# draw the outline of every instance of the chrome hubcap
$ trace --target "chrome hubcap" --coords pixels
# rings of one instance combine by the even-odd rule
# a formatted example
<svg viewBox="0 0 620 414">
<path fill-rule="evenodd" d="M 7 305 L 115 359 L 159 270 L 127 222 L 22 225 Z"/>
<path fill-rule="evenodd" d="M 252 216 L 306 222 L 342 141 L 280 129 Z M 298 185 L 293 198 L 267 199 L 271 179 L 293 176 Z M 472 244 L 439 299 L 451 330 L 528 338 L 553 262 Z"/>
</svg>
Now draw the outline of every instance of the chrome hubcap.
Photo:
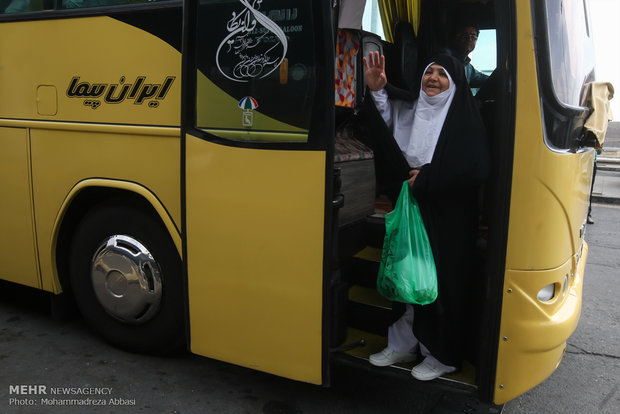
<svg viewBox="0 0 620 414">
<path fill-rule="evenodd" d="M 160 267 L 146 247 L 136 240 L 126 235 L 115 235 L 110 237 L 101 244 L 94 255 L 91 268 L 91 278 L 95 294 L 99 302 L 108 314 L 125 323 L 136 324 L 144 323 L 152 319 L 159 309 L 162 293 L 162 284 Z"/>
</svg>

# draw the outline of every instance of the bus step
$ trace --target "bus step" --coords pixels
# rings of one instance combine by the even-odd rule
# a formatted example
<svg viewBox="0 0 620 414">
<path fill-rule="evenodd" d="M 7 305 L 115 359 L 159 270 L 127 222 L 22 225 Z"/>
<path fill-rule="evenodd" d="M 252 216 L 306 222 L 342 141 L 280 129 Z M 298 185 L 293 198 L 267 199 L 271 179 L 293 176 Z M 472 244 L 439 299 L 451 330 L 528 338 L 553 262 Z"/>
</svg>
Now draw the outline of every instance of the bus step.
<svg viewBox="0 0 620 414">
<path fill-rule="evenodd" d="M 370 288 L 376 288 L 376 282 L 381 256 L 381 250 L 373 247 L 365 247 L 347 261 L 346 270 L 347 279 L 351 285 L 358 285 Z"/>
<path fill-rule="evenodd" d="M 349 299 L 347 307 L 347 325 L 352 328 L 358 329 L 384 336 L 387 335 L 387 329 L 392 322 L 399 316 L 392 308 L 392 304 L 380 296 L 375 290 L 358 286 L 353 286 L 349 291 Z"/>
<path fill-rule="evenodd" d="M 383 246 L 383 242 L 385 235 L 385 220 L 383 217 L 379 217 L 369 216 L 366 220 L 364 228 L 365 232 L 365 238 L 367 245 L 376 248 L 381 249 Z"/>
<path fill-rule="evenodd" d="M 374 288 L 370 288 L 362 286 L 354 285 L 349 288 L 348 294 L 348 298 L 350 302 L 351 301 L 376 307 L 383 309 L 390 310 L 392 309 L 392 302 L 380 295 L 380 293 Z"/>
<path fill-rule="evenodd" d="M 359 347 L 363 347 L 367 344 L 364 338 L 362 338 L 358 341 L 352 342 L 353 343 L 348 343 L 338 347 L 330 349 L 330 352 L 345 352 Z"/>
</svg>

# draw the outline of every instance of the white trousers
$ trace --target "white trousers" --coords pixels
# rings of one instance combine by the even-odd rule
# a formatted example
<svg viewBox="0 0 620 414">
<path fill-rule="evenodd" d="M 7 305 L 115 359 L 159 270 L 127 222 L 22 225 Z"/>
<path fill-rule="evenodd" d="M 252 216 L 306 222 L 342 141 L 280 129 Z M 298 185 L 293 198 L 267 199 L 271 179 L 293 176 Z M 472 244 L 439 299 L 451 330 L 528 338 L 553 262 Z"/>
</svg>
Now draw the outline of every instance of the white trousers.
<svg viewBox="0 0 620 414">
<path fill-rule="evenodd" d="M 424 358 L 424 362 L 440 370 L 447 372 L 455 371 L 455 367 L 443 364 L 431 355 L 430 351 L 416 338 L 412 330 L 414 317 L 414 309 L 411 304 L 407 304 L 405 312 L 401 317 L 388 328 L 388 347 L 398 352 L 404 352 L 415 353 L 419 346 L 421 354 Z"/>
</svg>

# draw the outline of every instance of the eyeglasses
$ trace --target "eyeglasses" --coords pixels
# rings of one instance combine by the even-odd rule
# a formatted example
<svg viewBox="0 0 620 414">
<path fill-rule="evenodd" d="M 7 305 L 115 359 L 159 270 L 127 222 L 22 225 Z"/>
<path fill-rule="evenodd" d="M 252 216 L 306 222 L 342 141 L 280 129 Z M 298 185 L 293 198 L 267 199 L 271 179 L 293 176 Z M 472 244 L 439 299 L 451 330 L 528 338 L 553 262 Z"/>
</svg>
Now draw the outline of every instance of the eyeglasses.
<svg viewBox="0 0 620 414">
<path fill-rule="evenodd" d="M 478 39 L 478 35 L 476 34 L 462 33 L 464 34 L 459 34 L 458 37 L 464 40 L 476 40 Z"/>
</svg>

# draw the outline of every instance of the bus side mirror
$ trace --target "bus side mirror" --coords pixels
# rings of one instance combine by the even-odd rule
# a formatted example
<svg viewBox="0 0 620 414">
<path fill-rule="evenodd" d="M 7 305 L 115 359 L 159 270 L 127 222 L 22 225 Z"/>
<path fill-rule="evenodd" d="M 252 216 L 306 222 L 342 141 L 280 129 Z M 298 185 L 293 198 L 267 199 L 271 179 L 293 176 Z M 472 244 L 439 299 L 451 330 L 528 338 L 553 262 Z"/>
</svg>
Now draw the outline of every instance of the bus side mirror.
<svg viewBox="0 0 620 414">
<path fill-rule="evenodd" d="M 600 149 L 602 146 L 597 138 L 595 134 L 592 133 L 584 128 L 584 132 L 579 139 L 578 142 L 579 147 L 589 147 L 597 149 Z"/>
</svg>

